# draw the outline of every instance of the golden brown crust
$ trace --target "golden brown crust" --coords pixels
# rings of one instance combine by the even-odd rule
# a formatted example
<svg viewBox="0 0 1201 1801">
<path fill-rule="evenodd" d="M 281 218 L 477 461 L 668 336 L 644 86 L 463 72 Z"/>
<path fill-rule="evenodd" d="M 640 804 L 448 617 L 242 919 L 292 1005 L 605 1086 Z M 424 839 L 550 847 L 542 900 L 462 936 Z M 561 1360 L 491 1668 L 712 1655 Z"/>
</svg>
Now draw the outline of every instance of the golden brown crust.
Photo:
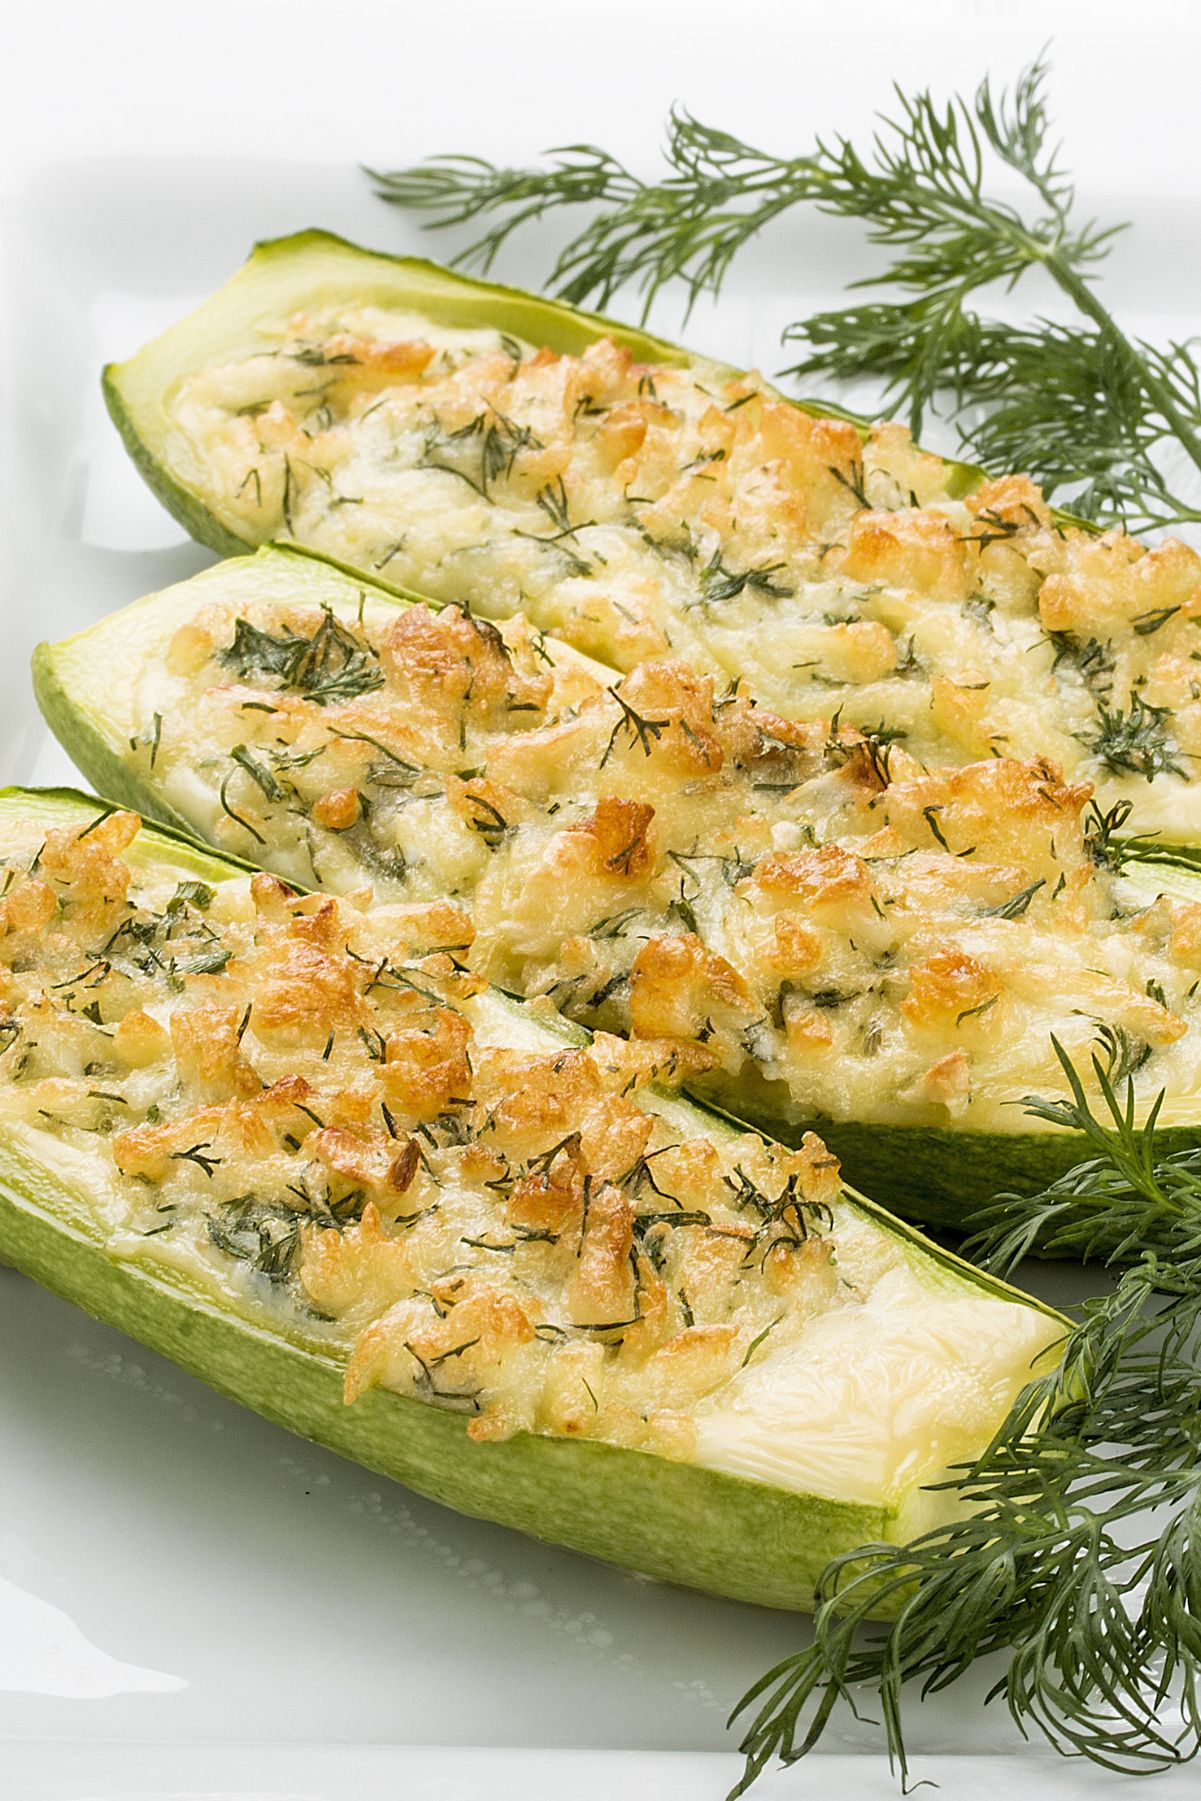
<svg viewBox="0 0 1201 1801">
<path fill-rule="evenodd" d="M 1053 1037 L 1090 1073 L 1094 1052 L 1136 1068 L 1140 1092 L 1201 1080 L 1191 1035 L 1201 1004 L 1168 932 L 1143 933 L 1099 842 L 1109 828 L 1089 786 L 1050 757 L 1005 756 L 1009 708 L 979 637 L 993 611 L 959 620 L 948 674 L 912 671 L 912 707 L 904 731 L 831 717 L 792 722 L 677 658 L 646 664 L 615 684 L 512 621 L 484 629 L 455 609 L 394 611 L 376 602 L 345 614 L 343 649 L 375 685 L 343 700 L 226 683 L 237 635 L 299 630 L 300 613 L 262 603 L 245 616 L 209 610 L 210 664 L 198 673 L 210 779 L 299 882 L 364 892 L 393 923 L 395 947 L 547 1002 L 592 1027 L 655 1041 L 663 1080 L 760 1081 L 801 1116 L 1008 1128 L 1010 1101 L 1061 1082 Z M 264 921 L 305 920 L 309 950 L 285 952 L 283 1004 L 266 991 L 262 1026 L 281 1046 L 318 1042 L 299 995 L 342 986 L 344 1033 L 362 1030 L 360 966 L 346 961 L 319 901 L 298 902 L 264 878 L 254 888 Z M 1030 484 L 1012 478 L 981 487 L 955 523 L 956 556 L 1079 574 L 1092 552 L 1056 537 Z M 392 996 L 383 1061 L 396 1100 L 432 1119 L 457 1105 L 467 1073 Z M 943 554 L 949 510 L 936 531 L 890 497 L 884 479 L 924 484 L 931 474 L 894 436 L 866 449 L 862 480 L 891 529 Z M 1179 730 L 1201 732 L 1201 686 L 1179 649 L 1155 654 L 1144 707 L 1170 696 Z M 882 621 L 830 614 L 807 649 L 815 666 L 874 656 Z M 972 762 L 928 766 L 913 750 L 915 722 L 936 713 Z M 732 457 L 756 416 L 754 399 L 705 428 Z M 530 372 L 531 382 L 554 411 L 576 379 L 561 358 Z M 982 970 L 977 989 L 936 994 L 938 969 Z M 1138 582 L 1146 559 L 1110 545 L 1102 556 Z M 1186 561 L 1173 554 L 1148 566 L 1161 579 L 1187 584 Z M 888 605 L 912 621 L 917 660 L 927 630 L 897 588 Z M 228 1005 L 229 971 L 211 976 L 210 1005 Z M 593 376 L 572 391 L 607 405 Z M 640 456 L 666 425 L 648 415 Z M 792 611 L 777 595 L 780 631 L 791 631 Z M 1165 1018 L 1148 1005 L 1149 986 L 1164 995 Z M 266 713 L 247 695 L 276 694 Z M 1175 631 L 1175 614 L 1144 637 Z"/>
<path fill-rule="evenodd" d="M 645 875 L 658 859 L 647 838 L 655 810 L 645 803 L 612 797 L 604 797 L 599 800 L 593 813 L 570 829 L 589 839 L 589 856 L 596 874 L 633 880 Z"/>
<path fill-rule="evenodd" d="M 962 542 L 948 519 L 936 513 L 909 510 L 890 512 L 859 512 L 852 522 L 842 566 L 842 574 L 866 583 L 879 583 L 924 593 L 938 600 L 965 600 L 971 591 L 968 559 Z"/>
<path fill-rule="evenodd" d="M 389 1033 L 385 1041 L 381 1080 L 388 1096 L 419 1120 L 434 1118 L 470 1094 L 472 1075 L 468 1052 L 471 1033 L 466 1021 L 453 1008 L 435 1007 L 422 1014 L 418 1023 Z"/>
<path fill-rule="evenodd" d="M 727 960 L 707 950 L 697 934 L 685 933 L 676 938 L 652 938 L 638 951 L 630 970 L 630 1013 L 632 1028 L 639 1036 L 694 1038 L 717 1009 L 747 1016 L 753 1015 L 756 1006 L 744 980 Z"/>
<path fill-rule="evenodd" d="M 544 672 L 519 670 L 496 627 L 453 606 L 435 612 L 419 606 L 403 609 L 381 645 L 381 656 L 396 688 L 423 712 L 441 715 L 452 705 L 460 705 L 485 718 L 513 705 L 541 707 L 551 692 L 551 678 Z"/>
<path fill-rule="evenodd" d="M 481 985 L 444 954 L 405 964 L 395 954 L 396 912 L 295 893 L 273 877 L 148 887 L 119 849 L 127 818 L 92 850 L 77 830 L 55 841 L 51 878 L 14 865 L 0 963 L 17 1043 L 0 1050 L 0 1106 L 111 1155 L 110 1204 L 124 1241 L 219 1264 L 223 1277 L 316 1310 L 347 1355 L 347 1400 L 380 1382 L 462 1415 L 470 1437 L 489 1440 L 521 1430 L 563 1431 L 690 1456 L 696 1435 L 689 1409 L 737 1376 L 767 1329 L 800 1331 L 816 1305 L 854 1304 L 816 1279 L 838 1197 L 838 1166 L 813 1137 L 792 1153 L 754 1137 L 682 1137 L 647 1101 L 648 1086 L 711 1067 L 713 1052 L 672 1039 L 519 1052 L 477 1033 L 468 1014 Z M 596 842 L 649 823 L 649 808 L 597 807 Z M 98 927 L 97 903 L 127 962 L 86 961 Z M 103 1090 L 63 1069 L 99 1052 L 106 1058 Z M 721 991 L 729 976 L 711 963 L 706 976 Z"/>
<path fill-rule="evenodd" d="M 1148 550 L 1118 531 L 1100 535 L 1062 524 L 1029 477 L 1002 474 L 959 499 L 966 471 L 920 450 L 897 422 L 860 431 L 847 421 L 814 417 L 773 393 L 756 372 L 734 378 L 707 366 L 646 367 L 606 339 L 574 357 L 345 300 L 281 323 L 254 354 L 187 374 L 170 400 L 171 427 L 186 438 L 211 506 L 240 535 L 259 541 L 287 535 L 412 589 L 499 616 L 523 607 L 538 626 L 627 671 L 666 657 L 722 692 L 731 671 L 744 671 L 776 713 L 813 720 L 824 712 L 886 734 L 924 765 L 1044 752 L 1098 787 L 1105 808 L 1134 796 L 1141 773 L 1106 722 L 1142 704 L 1167 708 L 1145 798 L 1162 822 L 1201 752 L 1201 695 L 1188 692 L 1191 627 L 1201 604 L 1201 557 L 1176 541 Z M 451 697 L 474 723 L 545 704 L 549 674 L 533 654 L 507 670 L 498 646 L 461 619 L 420 613 L 399 628 L 382 664 L 450 771 L 458 744 L 444 717 Z M 685 732 L 666 698 L 663 756 L 684 773 L 712 772 L 728 750 L 724 728 L 704 706 L 686 709 Z M 185 671 L 203 650 L 184 630 L 172 651 Z M 316 383 L 312 363 L 334 356 Z"/>
</svg>

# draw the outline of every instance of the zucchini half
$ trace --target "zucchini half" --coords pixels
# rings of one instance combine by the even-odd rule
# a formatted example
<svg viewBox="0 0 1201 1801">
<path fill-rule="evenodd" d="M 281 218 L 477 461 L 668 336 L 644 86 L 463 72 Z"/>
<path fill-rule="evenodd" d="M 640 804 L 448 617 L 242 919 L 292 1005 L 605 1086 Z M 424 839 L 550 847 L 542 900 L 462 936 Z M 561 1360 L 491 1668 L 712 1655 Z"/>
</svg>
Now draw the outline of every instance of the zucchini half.
<svg viewBox="0 0 1201 1801">
<path fill-rule="evenodd" d="M 184 444 L 171 430 L 164 403 L 177 380 L 209 361 L 253 348 L 261 323 L 286 317 L 299 309 L 353 301 L 416 310 L 437 326 L 470 328 L 485 325 L 560 354 L 578 355 L 605 336 L 630 350 L 639 361 L 685 367 L 697 363 L 731 376 L 736 373 L 635 327 L 519 289 L 467 277 L 431 261 L 368 251 L 332 233 L 310 229 L 256 244 L 245 266 L 212 299 L 123 363 L 105 366 L 102 392 L 129 454 L 150 488 L 193 538 L 225 556 L 256 547 L 257 541 L 234 530 L 199 489 Z M 951 461 L 953 494 L 968 493 L 984 476 L 976 466 Z M 850 418 L 838 408 L 807 401 L 796 403 L 816 417 Z"/>
<path fill-rule="evenodd" d="M 1146 551 L 1126 539 L 1069 532 L 1020 475 L 995 482 L 964 507 L 985 478 L 978 468 L 919 454 L 882 432 L 864 453 L 845 414 L 771 394 L 771 417 L 722 391 L 739 373 L 617 322 L 421 262 L 369 252 L 315 230 L 260 245 L 240 272 L 198 310 L 103 376 L 107 402 L 130 452 L 150 486 L 193 535 L 225 554 L 283 536 L 358 564 L 367 574 L 501 617 L 522 605 L 537 624 L 627 670 L 650 656 L 680 655 L 708 673 L 749 679 L 762 701 L 791 718 L 830 715 L 903 739 L 929 764 L 964 763 L 995 754 L 1048 755 L 1071 779 L 1091 779 L 1105 808 L 1123 804 L 1137 828 L 1186 844 L 1201 842 L 1201 797 L 1189 774 L 1201 749 L 1201 708 L 1186 681 L 1201 564 L 1181 543 Z M 174 413 L 184 378 L 264 352 L 291 319 L 341 305 L 409 312 L 430 329 L 483 328 L 541 350 L 577 354 L 610 337 L 642 363 L 686 370 L 700 383 L 704 417 L 666 393 L 687 426 L 665 428 L 654 389 L 615 374 L 598 405 L 540 387 L 509 403 L 503 373 L 476 392 L 442 372 L 429 405 L 387 358 L 418 349 L 402 342 L 361 374 L 372 396 L 348 387 L 346 433 L 335 364 L 371 364 L 372 325 L 293 346 L 245 376 L 226 372 Z M 791 407 L 842 423 L 799 445 Z"/>
<path fill-rule="evenodd" d="M 270 546 L 251 557 L 227 562 L 161 594 L 148 596 L 69 639 L 37 648 L 33 682 L 44 715 L 69 754 L 100 793 L 184 833 L 212 841 L 212 795 L 201 800 L 170 789 L 147 755 L 148 706 L 141 683 L 154 681 L 175 630 L 210 603 L 338 608 L 348 619 L 362 602 L 403 607 L 409 603 L 314 554 L 292 547 Z M 719 1105 L 773 1137 L 796 1143 L 804 1130 L 814 1127 L 839 1157 L 852 1181 L 921 1225 L 965 1230 L 975 1209 L 1003 1188 L 1034 1193 L 1091 1152 L 1082 1136 L 1027 1117 L 1018 1101 L 1009 1110 L 1013 1124 L 994 1129 L 827 1118 L 806 1112 L 781 1081 L 769 1083 L 753 1074 L 736 1081 L 719 1073 L 691 1087 L 695 1098 Z M 1160 893 L 1184 900 L 1201 900 L 1201 876 L 1180 852 L 1160 859 L 1149 852 L 1127 861 L 1123 872 L 1127 891 L 1149 904 Z M 1201 1096 L 1169 1093 L 1160 1117 L 1160 1137 L 1167 1151 L 1188 1147 L 1201 1127 Z M 305 880 L 268 835 L 258 847 L 246 839 L 246 849 L 292 884 Z M 585 662 L 578 653 L 545 639 L 545 655 L 561 666 Z M 587 662 L 588 673 L 612 680 L 613 673 Z M 363 879 L 361 872 L 331 886 L 354 887 Z"/>
<path fill-rule="evenodd" d="M 217 1275 L 205 1259 L 166 1250 L 159 1235 L 136 1236 L 103 1214 L 112 1165 L 100 1137 L 72 1141 L 19 1109 L 6 1072 L 0 1075 L 0 1257 L 105 1322 L 120 1328 L 230 1397 L 299 1433 L 459 1510 L 657 1577 L 750 1602 L 805 1609 L 827 1558 L 873 1540 L 911 1536 L 944 1504 L 902 1473 L 887 1497 L 841 1501 L 831 1474 L 826 1495 L 603 1442 L 522 1432 L 501 1441 L 476 1442 L 462 1415 L 379 1387 L 344 1404 L 345 1352 L 316 1318 L 267 1296 L 263 1277 Z M 981 1329 L 990 1347 L 966 1453 L 982 1449 L 1012 1395 L 1063 1333 L 1060 1315 L 946 1253 L 856 1194 L 846 1194 L 844 1217 L 869 1236 L 873 1255 L 926 1298 L 911 1303 L 919 1350 L 908 1355 L 904 1379 L 920 1391 L 941 1357 L 955 1381 L 975 1348 L 949 1346 L 925 1327 L 937 1299 L 963 1304 L 964 1341 Z M 69 790 L 0 793 L 0 857 L 21 868 L 51 828 L 92 829 L 112 808 Z M 136 871 L 211 890 L 246 880 L 246 869 L 148 825 L 122 854 Z M 487 1041 L 529 1052 L 589 1042 L 572 1027 L 542 1023 L 517 1004 L 487 991 L 476 997 Z M 720 1118 L 648 1089 L 646 1107 L 665 1116 L 670 1133 L 723 1139 L 738 1130 Z M 786 1408 L 770 1434 L 765 1469 L 781 1471 Z"/>
</svg>

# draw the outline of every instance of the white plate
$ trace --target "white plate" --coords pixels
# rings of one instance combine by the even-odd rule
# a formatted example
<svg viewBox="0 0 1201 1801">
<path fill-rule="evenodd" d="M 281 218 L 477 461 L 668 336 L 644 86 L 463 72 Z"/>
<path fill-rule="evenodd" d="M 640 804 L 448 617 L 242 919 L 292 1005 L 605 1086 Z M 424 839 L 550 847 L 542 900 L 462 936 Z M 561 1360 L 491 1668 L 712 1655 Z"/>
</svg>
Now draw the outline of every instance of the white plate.
<svg viewBox="0 0 1201 1801">
<path fill-rule="evenodd" d="M 673 1801 L 718 1799 L 737 1771 L 724 1716 L 747 1684 L 806 1638 L 804 1621 L 655 1585 L 448 1512 L 278 1431 L 15 1275 L 0 1270 L 0 1794 L 16 1801 L 133 1801 L 133 1797 L 490 1797 L 571 1795 L 589 1801 L 635 1789 Z M 45 168 L 7 212 L 2 492 L 5 655 L 0 672 L 0 773 L 17 780 L 71 780 L 70 766 L 36 719 L 27 684 L 27 654 L 38 637 L 60 635 L 207 563 L 143 489 L 104 414 L 96 376 L 103 360 L 124 355 L 235 269 L 252 238 L 317 223 L 396 248 L 430 248 L 345 165 L 147 159 Z M 1110 1779 L 1020 1743 L 1002 1712 L 978 1706 L 993 1672 L 981 1672 L 910 1716 L 915 1767 L 954 1799 L 1019 1793 L 1060 1800 L 1110 1791 Z M 735 361 L 776 363 L 779 323 L 837 288 L 840 271 L 827 267 L 809 295 L 792 267 L 767 280 L 760 262 L 703 337 Z M 873 1728 L 846 1723 L 807 1767 L 764 1784 L 761 1795 L 894 1794 Z M 1062 1298 L 1081 1289 L 1077 1275 L 1042 1273 L 1037 1284 Z M 1138 1787 L 1140 1798 L 1184 1792 L 1170 1778 Z"/>
</svg>

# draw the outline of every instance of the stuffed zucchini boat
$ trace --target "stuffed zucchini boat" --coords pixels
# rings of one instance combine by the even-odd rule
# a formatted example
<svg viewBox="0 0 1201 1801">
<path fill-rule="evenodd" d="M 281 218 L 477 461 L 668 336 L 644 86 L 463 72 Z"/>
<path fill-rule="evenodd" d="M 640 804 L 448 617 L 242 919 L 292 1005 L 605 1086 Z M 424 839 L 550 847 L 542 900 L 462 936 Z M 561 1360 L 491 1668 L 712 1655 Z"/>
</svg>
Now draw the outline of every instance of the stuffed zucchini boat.
<svg viewBox="0 0 1201 1801">
<path fill-rule="evenodd" d="M 671 1049 L 588 1036 L 498 995 L 458 965 L 446 905 L 365 905 L 297 893 L 79 794 L 7 791 L 0 799 L 0 1256 L 263 1414 L 452 1506 L 672 1581 L 774 1606 L 805 1607 L 825 1560 L 867 1541 L 916 1533 L 948 1502 L 923 1487 L 984 1447 L 1017 1390 L 1063 1333 L 1058 1316 L 925 1242 L 840 1183 L 837 1163 L 815 1138 L 790 1151 L 690 1106 L 657 1085 Z"/>
<path fill-rule="evenodd" d="M 414 905 L 443 903 L 456 956 L 477 975 L 594 1028 L 669 1043 L 688 1090 L 789 1141 L 816 1124 L 857 1182 L 923 1223 L 962 1226 L 1000 1187 L 1040 1187 L 1089 1152 L 1077 1136 L 1027 1116 L 1024 1097 L 1065 1092 L 1054 1037 L 1096 1090 L 1094 1056 L 1119 1088 L 1130 1077 L 1143 1110 L 1164 1090 L 1163 1128 L 1195 1132 L 1201 1097 L 1201 877 L 1117 859 L 1108 817 L 1046 761 L 993 758 L 955 769 L 924 769 L 900 746 L 837 722 L 790 722 L 676 661 L 647 662 L 625 679 L 535 631 L 520 614 L 497 627 L 455 608 L 404 602 L 309 554 L 271 548 L 220 565 L 37 654 L 34 680 L 46 718 L 97 789 L 302 886 Z"/>
<path fill-rule="evenodd" d="M 1092 781 L 1104 808 L 1130 801 L 1138 829 L 1201 845 L 1201 687 L 1195 674 L 1201 616 L 1201 557 L 1178 541 L 1148 550 L 1118 531 L 1099 536 L 1054 514 L 1026 477 L 997 478 L 916 450 L 902 426 L 866 427 L 786 400 L 763 382 L 604 319 L 420 262 L 370 253 L 320 232 L 260 245 L 242 271 L 202 307 L 104 378 L 109 406 L 142 473 L 192 533 L 224 553 L 287 537 L 388 583 L 499 618 L 521 609 L 538 625 L 626 672 L 648 658 L 683 658 L 705 676 L 749 679 L 762 702 L 791 720 L 829 717 L 879 732 L 928 764 L 962 764 L 993 755 L 1050 757 L 1072 781 Z"/>
</svg>

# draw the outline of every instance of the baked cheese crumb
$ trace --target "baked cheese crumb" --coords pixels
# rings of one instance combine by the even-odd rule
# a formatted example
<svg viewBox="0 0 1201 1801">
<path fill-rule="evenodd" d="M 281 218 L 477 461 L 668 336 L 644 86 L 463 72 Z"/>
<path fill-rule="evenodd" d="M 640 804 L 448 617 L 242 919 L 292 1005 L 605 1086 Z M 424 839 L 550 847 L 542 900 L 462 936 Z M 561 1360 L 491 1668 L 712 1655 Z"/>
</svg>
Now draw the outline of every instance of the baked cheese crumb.
<svg viewBox="0 0 1201 1801">
<path fill-rule="evenodd" d="M 1201 746 L 1201 557 L 1177 540 L 1149 550 L 1117 530 L 1099 536 L 1057 523 L 1038 489 L 1023 476 L 1004 476 L 955 499 L 952 467 L 916 449 L 895 423 L 861 434 L 847 421 L 810 417 L 754 376 L 737 377 L 699 360 L 686 367 L 646 366 L 608 339 L 573 357 L 527 346 L 491 330 L 441 330 L 419 315 L 344 304 L 262 327 L 260 349 L 188 374 L 166 399 L 171 431 L 185 448 L 190 480 L 224 524 L 246 542 L 291 538 L 421 593 L 497 617 L 516 612 L 624 671 L 649 658 L 680 658 L 717 681 L 746 677 L 763 703 L 792 720 L 839 716 L 862 729 L 883 727 L 923 763 L 970 763 L 990 755 L 1051 757 L 1073 780 L 1090 779 L 1105 806 L 1132 800 L 1143 826 L 1191 841 L 1201 834 L 1201 802 L 1192 783 Z"/>
<path fill-rule="evenodd" d="M 925 767 L 883 727 L 863 733 L 842 720 L 791 721 L 677 660 L 650 661 L 619 680 L 540 635 L 520 616 L 496 626 L 455 608 L 403 607 L 363 596 L 324 610 L 233 586 L 202 608 L 163 617 L 166 655 L 146 653 L 133 687 L 133 761 L 180 815 L 221 848 L 270 863 L 288 881 L 347 893 L 366 887 L 389 912 L 397 943 L 433 942 L 467 968 L 592 1026 L 677 1045 L 689 1083 L 764 1099 L 766 1117 L 1031 1131 L 1021 1098 L 1064 1091 L 1054 1037 L 1091 1081 L 1094 1054 L 1119 1088 L 1132 1076 L 1140 1099 L 1195 1093 L 1201 1080 L 1196 934 L 1179 902 L 1151 906 L 1112 865 L 1113 815 L 1048 759 L 994 756 L 961 766 Z"/>
</svg>

